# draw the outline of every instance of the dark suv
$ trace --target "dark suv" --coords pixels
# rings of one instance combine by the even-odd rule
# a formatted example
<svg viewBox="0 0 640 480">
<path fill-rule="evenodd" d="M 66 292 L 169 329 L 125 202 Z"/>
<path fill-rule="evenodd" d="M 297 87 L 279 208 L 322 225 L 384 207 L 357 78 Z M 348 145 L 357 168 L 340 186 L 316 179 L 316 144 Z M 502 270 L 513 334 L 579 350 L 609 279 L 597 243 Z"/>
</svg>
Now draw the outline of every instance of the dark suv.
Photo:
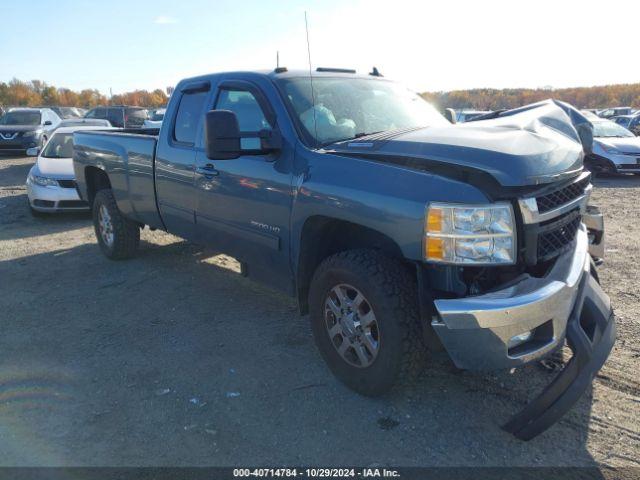
<svg viewBox="0 0 640 480">
<path fill-rule="evenodd" d="M 12 108 L 0 118 L 0 152 L 5 153 L 24 153 L 31 148 L 42 148 L 47 141 L 51 136 L 61 121 L 60 117 L 49 108 L 28 108 Z"/>
<path fill-rule="evenodd" d="M 142 107 L 124 106 L 105 106 L 91 109 L 85 116 L 85 118 L 102 119 L 108 120 L 112 126 L 120 128 L 141 128 L 144 122 L 148 117 L 148 111 Z"/>
</svg>

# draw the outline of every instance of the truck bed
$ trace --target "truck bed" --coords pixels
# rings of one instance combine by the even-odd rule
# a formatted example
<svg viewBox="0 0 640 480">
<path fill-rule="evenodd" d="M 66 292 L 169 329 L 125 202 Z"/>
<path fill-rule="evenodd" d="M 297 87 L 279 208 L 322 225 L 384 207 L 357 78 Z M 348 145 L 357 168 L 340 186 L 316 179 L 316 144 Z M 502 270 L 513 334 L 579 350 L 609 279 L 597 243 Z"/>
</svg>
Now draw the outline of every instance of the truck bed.
<svg viewBox="0 0 640 480">
<path fill-rule="evenodd" d="M 107 172 L 118 207 L 125 215 L 142 223 L 153 227 L 162 228 L 162 223 L 156 205 L 154 177 L 154 160 L 158 136 L 158 129 L 128 129 L 116 131 L 81 131 L 74 133 L 74 169 L 80 195 L 88 200 L 91 186 L 86 185 L 84 172 L 85 168 L 98 168 Z"/>
</svg>

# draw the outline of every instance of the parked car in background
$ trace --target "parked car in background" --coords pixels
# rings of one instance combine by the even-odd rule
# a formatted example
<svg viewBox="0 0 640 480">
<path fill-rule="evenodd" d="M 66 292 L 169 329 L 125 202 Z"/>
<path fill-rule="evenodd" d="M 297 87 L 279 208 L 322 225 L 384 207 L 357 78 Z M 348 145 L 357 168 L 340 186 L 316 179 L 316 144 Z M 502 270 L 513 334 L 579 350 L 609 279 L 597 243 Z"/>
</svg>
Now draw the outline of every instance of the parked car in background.
<svg viewBox="0 0 640 480">
<path fill-rule="evenodd" d="M 78 118 L 83 116 L 81 110 L 76 107 L 54 106 L 40 106 L 39 108 L 49 108 L 55 112 L 61 119 Z"/>
<path fill-rule="evenodd" d="M 79 126 L 90 126 L 107 127 L 112 127 L 111 123 L 108 120 L 102 119 L 74 118 L 62 120 L 58 126 L 58 128 L 66 127 Z"/>
<path fill-rule="evenodd" d="M 464 123 L 486 114 L 491 113 L 491 111 L 467 110 L 460 110 L 455 112 L 457 113 L 456 117 L 456 123 Z"/>
<path fill-rule="evenodd" d="M 608 119 L 615 116 L 628 115 L 632 114 L 633 110 L 631 107 L 615 107 L 613 108 L 609 108 L 598 111 L 597 113 L 599 117 Z"/>
<path fill-rule="evenodd" d="M 592 151 L 585 159 L 585 166 L 595 173 L 633 173 L 640 174 L 640 138 L 635 136 L 632 132 L 612 121 L 603 119 L 590 120 L 593 126 L 593 146 Z"/>
<path fill-rule="evenodd" d="M 631 131 L 635 136 L 640 136 L 640 113 L 637 113 L 629 115 L 623 115 L 611 118 L 611 120 L 615 122 L 619 125 Z"/>
<path fill-rule="evenodd" d="M 29 154 L 38 156 L 37 160 L 29 172 L 26 183 L 27 192 L 30 208 L 33 215 L 54 212 L 88 210 L 88 204 L 80 199 L 77 192 L 72 160 L 73 154 L 73 133 L 77 131 L 96 130 L 102 130 L 113 127 L 97 126 L 90 126 L 59 127 L 41 151 L 36 148 L 30 149 Z"/>
<path fill-rule="evenodd" d="M 60 117 L 52 110 L 48 108 L 12 108 L 0 118 L 0 152 L 13 153 L 20 153 L 24 154 L 26 150 L 35 147 L 43 147 L 61 121 Z"/>
<path fill-rule="evenodd" d="M 143 122 L 143 128 L 160 128 L 167 108 L 162 108 L 156 110 L 151 113 L 149 118 Z"/>
<path fill-rule="evenodd" d="M 120 128 L 142 128 L 144 121 L 149 117 L 147 109 L 141 107 L 127 106 L 102 106 L 91 109 L 86 113 L 84 118 L 103 119 L 108 120 L 112 126 Z"/>
</svg>

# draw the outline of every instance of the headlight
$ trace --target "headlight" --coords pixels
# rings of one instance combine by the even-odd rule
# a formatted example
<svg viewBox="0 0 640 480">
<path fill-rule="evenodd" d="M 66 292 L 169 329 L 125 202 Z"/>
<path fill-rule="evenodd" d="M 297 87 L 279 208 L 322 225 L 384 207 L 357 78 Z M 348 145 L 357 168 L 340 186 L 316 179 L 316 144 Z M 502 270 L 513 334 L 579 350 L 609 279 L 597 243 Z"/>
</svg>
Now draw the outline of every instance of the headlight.
<svg viewBox="0 0 640 480">
<path fill-rule="evenodd" d="M 42 132 L 38 131 L 27 131 L 22 134 L 23 139 L 24 138 L 28 138 L 37 137 Z"/>
<path fill-rule="evenodd" d="M 516 233 L 514 214 L 510 203 L 499 203 L 483 206 L 431 203 L 428 207 L 426 215 L 424 242 L 424 260 L 431 262 L 450 264 L 514 264 L 516 259 Z"/>
<path fill-rule="evenodd" d="M 30 173 L 28 178 L 31 183 L 36 184 L 40 186 L 58 186 L 58 184 L 57 180 L 46 177 L 39 176 L 31 174 Z"/>
</svg>

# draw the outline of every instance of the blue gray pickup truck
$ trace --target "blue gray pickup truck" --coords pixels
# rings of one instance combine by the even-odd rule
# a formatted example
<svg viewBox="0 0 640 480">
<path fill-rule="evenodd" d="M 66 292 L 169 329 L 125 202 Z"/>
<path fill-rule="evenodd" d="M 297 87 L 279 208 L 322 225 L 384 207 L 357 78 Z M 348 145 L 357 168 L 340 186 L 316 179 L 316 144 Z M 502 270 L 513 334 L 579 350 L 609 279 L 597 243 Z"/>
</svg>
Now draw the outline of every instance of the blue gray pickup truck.
<svg viewBox="0 0 640 480">
<path fill-rule="evenodd" d="M 479 370 L 516 368 L 546 358 L 567 344 L 574 355 L 551 385 L 502 427 L 522 439 L 530 439 L 551 426 L 579 399 L 605 361 L 615 341 L 615 327 L 610 300 L 600 287 L 594 259 L 603 257 L 603 223 L 598 208 L 587 205 L 592 186 L 582 161 L 592 142 L 590 123 L 576 110 L 561 102 L 548 101 L 490 115 L 485 120 L 453 125 L 420 97 L 386 78 L 324 68 L 310 74 L 279 68 L 272 72 L 230 72 L 182 80 L 171 98 L 160 130 L 75 133 L 74 166 L 80 196 L 91 204 L 98 245 L 109 259 L 125 259 L 135 254 L 142 228 L 160 229 L 231 255 L 241 262 L 243 274 L 296 297 L 302 313 L 309 313 L 314 339 L 327 365 L 340 380 L 359 393 L 376 396 L 419 371 L 427 349 L 444 350 L 459 368 Z"/>
</svg>

